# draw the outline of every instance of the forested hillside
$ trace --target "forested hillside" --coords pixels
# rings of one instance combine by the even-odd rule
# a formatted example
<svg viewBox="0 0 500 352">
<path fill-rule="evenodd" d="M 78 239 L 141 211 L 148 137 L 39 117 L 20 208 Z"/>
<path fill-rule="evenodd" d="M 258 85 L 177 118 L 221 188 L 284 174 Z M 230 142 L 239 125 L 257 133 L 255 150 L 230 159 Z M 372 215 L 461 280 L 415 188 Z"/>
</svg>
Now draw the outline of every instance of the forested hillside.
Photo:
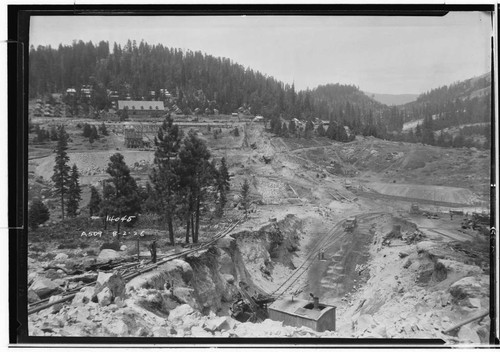
<svg viewBox="0 0 500 352">
<path fill-rule="evenodd" d="M 389 107 L 374 100 L 352 85 L 330 84 L 319 86 L 312 90 L 296 91 L 294 85 L 281 82 L 272 77 L 245 67 L 226 58 L 216 57 L 199 52 L 188 51 L 129 40 L 123 47 L 115 43 L 111 51 L 109 43 L 102 41 L 95 45 L 91 42 L 76 41 L 71 45 L 61 45 L 56 49 L 49 46 L 30 47 L 29 98 L 43 98 L 52 93 L 63 93 L 69 88 L 74 88 L 78 95 L 82 87 L 91 87 L 92 94 L 90 99 L 80 101 L 98 111 L 106 110 L 111 107 L 110 92 L 117 92 L 119 99 L 146 100 L 159 99 L 162 90 L 168 90 L 174 98 L 168 101 L 185 114 L 210 114 L 217 113 L 228 114 L 238 111 L 275 120 L 282 118 L 288 122 L 295 118 L 305 122 L 314 122 L 317 126 L 320 121 L 328 121 L 330 125 L 348 126 L 351 132 L 375 137 L 433 144 L 437 143 L 437 138 L 431 137 L 432 133 L 458 125 L 490 122 L 490 76 L 486 75 L 432 90 L 419 96 L 415 102 L 396 107 Z M 402 133 L 404 122 L 421 120 L 419 130 Z M 454 135 L 444 135 L 445 145 L 462 145 L 453 143 Z M 487 133 L 484 127 L 480 134 Z"/>
<path fill-rule="evenodd" d="M 408 141 L 417 141 L 427 144 L 459 147 L 464 146 L 489 147 L 491 139 L 491 74 L 489 73 L 481 76 L 434 89 L 419 96 L 416 101 L 400 106 L 399 110 L 403 114 L 405 122 L 416 121 L 415 128 L 409 129 L 404 139 Z"/>
<path fill-rule="evenodd" d="M 177 105 L 187 114 L 198 108 L 203 111 L 216 109 L 225 114 L 233 112 L 242 107 L 255 115 L 260 114 L 267 117 L 283 115 L 287 119 L 295 118 L 308 119 L 316 117 L 328 120 L 336 111 L 348 109 L 347 102 L 357 111 L 364 112 L 369 108 L 382 106 L 366 96 L 353 86 L 331 85 L 320 87 L 312 91 L 296 91 L 294 86 L 286 84 L 266 75 L 233 62 L 229 59 L 211 56 L 198 52 L 188 51 L 140 42 L 130 41 L 123 47 L 115 43 L 111 51 L 108 41 L 96 44 L 80 41 L 68 46 L 60 45 L 57 49 L 42 46 L 30 48 L 30 97 L 37 97 L 56 92 L 63 92 L 70 87 L 78 89 L 84 85 L 92 85 L 95 97 L 92 102 L 98 110 L 109 108 L 109 103 L 106 98 L 106 90 L 117 91 L 121 97 L 128 95 L 133 99 L 151 99 L 150 92 L 154 91 L 158 97 L 161 89 L 166 89 L 177 98 Z"/>
</svg>

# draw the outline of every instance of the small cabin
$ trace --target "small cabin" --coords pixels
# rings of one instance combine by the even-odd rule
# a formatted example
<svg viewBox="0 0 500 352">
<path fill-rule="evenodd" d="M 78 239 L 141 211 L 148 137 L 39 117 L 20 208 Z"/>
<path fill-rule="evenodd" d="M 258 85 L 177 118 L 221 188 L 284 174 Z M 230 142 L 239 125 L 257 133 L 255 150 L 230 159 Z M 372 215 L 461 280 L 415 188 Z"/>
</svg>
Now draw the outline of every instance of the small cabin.
<svg viewBox="0 0 500 352">
<path fill-rule="evenodd" d="M 327 330 L 331 331 L 335 331 L 336 311 L 336 307 L 320 303 L 316 297 L 314 302 L 300 299 L 290 298 L 288 299 L 281 299 L 274 302 L 268 307 L 269 317 L 271 320 L 280 321 L 285 325 L 296 327 L 308 327 L 315 331 L 322 332 Z"/>
</svg>

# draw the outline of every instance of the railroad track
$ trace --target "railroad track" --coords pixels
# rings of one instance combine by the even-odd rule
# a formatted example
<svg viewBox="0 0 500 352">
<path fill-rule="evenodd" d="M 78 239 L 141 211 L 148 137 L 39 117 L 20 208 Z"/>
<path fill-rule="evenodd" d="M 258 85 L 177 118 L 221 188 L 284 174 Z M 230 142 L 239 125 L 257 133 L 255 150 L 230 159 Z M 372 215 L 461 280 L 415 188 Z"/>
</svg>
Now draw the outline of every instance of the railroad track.
<svg viewBox="0 0 500 352">
<path fill-rule="evenodd" d="M 345 219 L 335 225 L 329 233 L 319 241 L 314 244 L 304 262 L 293 272 L 291 276 L 280 285 L 271 295 L 278 298 L 286 293 L 299 279 L 304 274 L 305 274 L 317 259 L 317 253 L 322 249 L 327 250 L 351 233 L 344 229 Z M 374 212 L 372 213 L 368 213 L 356 215 L 358 221 L 370 221 L 386 213 L 380 212 Z"/>
<path fill-rule="evenodd" d="M 127 282 L 134 278 L 155 268 L 169 261 L 183 257 L 193 253 L 201 251 L 208 248 L 219 240 L 227 235 L 242 222 L 243 218 L 239 218 L 239 219 L 220 232 L 210 240 L 206 242 L 193 245 L 192 247 L 176 253 L 168 254 L 160 258 L 156 263 L 146 262 L 148 263 L 126 263 L 112 268 L 112 270 L 117 270 L 122 276 L 126 283 Z M 33 303 L 28 306 L 28 315 L 30 315 L 50 307 L 56 304 L 65 302 L 73 299 L 82 288 L 95 285 L 96 280 L 93 281 L 65 292 L 62 298 L 49 303 L 50 297 Z"/>
</svg>

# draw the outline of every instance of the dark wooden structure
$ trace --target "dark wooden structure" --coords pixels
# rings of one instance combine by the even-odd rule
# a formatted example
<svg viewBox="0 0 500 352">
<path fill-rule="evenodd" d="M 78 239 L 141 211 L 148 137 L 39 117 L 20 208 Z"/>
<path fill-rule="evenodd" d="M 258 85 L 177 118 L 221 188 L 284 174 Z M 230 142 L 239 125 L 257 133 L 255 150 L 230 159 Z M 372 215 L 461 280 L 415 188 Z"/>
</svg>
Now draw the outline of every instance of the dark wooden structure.
<svg viewBox="0 0 500 352">
<path fill-rule="evenodd" d="M 336 307 L 320 303 L 316 298 L 316 302 L 292 298 L 291 298 L 277 300 L 268 307 L 269 318 L 276 321 L 282 321 L 284 325 L 299 327 L 305 326 L 319 332 L 328 331 L 334 331 L 336 327 Z"/>
</svg>

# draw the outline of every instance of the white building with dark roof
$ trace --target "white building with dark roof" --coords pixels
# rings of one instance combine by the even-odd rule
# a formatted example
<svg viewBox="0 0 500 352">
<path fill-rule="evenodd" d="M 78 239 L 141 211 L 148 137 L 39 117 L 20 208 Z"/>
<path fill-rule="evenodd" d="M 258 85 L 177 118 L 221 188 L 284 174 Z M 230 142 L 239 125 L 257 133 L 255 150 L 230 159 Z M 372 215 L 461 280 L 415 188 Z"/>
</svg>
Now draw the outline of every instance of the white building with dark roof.
<svg viewBox="0 0 500 352">
<path fill-rule="evenodd" d="M 155 112 L 163 113 L 165 110 L 164 101 L 144 101 L 122 100 L 118 100 L 118 111 L 127 111 L 129 116 L 136 115 L 149 115 Z"/>
</svg>

